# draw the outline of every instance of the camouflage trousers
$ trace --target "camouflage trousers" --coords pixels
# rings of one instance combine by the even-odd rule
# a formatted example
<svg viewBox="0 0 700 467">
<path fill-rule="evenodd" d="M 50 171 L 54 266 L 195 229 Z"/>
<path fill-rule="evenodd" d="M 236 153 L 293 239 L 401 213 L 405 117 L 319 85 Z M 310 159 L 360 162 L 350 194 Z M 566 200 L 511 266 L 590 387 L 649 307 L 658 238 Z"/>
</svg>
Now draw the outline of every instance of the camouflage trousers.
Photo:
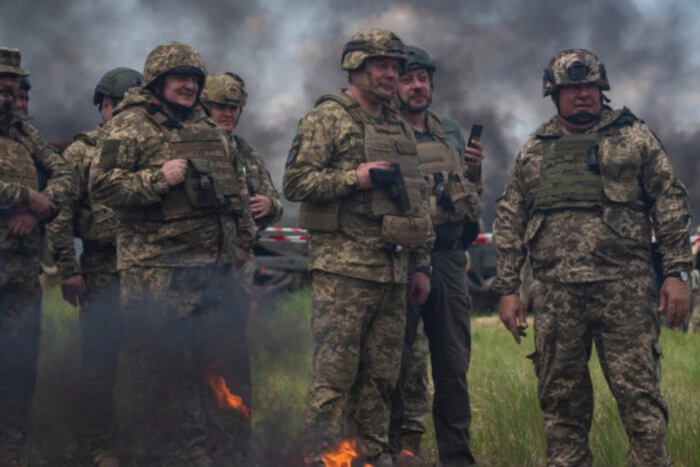
<svg viewBox="0 0 700 467">
<path fill-rule="evenodd" d="M 0 465 L 13 465 L 13 462 L 19 462 L 20 453 L 29 428 L 29 414 L 37 376 L 37 361 L 40 337 L 41 288 L 39 280 L 40 266 L 38 257 L 33 258 L 19 255 L 5 255 L 0 253 Z"/>
<path fill-rule="evenodd" d="M 311 324 L 315 342 L 313 378 L 310 387 L 306 417 L 306 437 L 311 461 L 320 461 L 320 453 L 334 443 L 357 434 L 367 455 L 372 458 L 388 451 L 388 429 L 391 409 L 389 399 L 398 378 L 405 323 L 406 289 L 405 284 L 383 284 L 314 270 L 312 280 L 313 315 Z"/>
<path fill-rule="evenodd" d="M 94 273 L 84 275 L 87 292 L 80 308 L 81 352 L 82 353 L 80 410 L 85 422 L 83 436 L 96 464 L 105 458 L 116 456 L 116 426 L 114 404 L 114 387 L 118 360 L 122 339 L 122 322 L 119 306 L 119 277 L 117 273 Z"/>
<path fill-rule="evenodd" d="M 700 333 L 700 272 L 694 270 L 692 272 L 690 304 L 690 312 L 686 320 L 688 333 Z"/>
<path fill-rule="evenodd" d="M 234 318 L 238 299 L 231 291 L 234 285 L 234 278 L 229 265 L 195 268 L 147 268 L 133 267 L 120 272 L 121 307 L 124 320 L 124 348 L 130 369 L 133 415 L 130 430 L 133 436 L 137 464 L 148 467 L 174 466 L 183 467 L 213 465 L 207 451 L 207 420 L 215 420 L 206 413 L 219 413 L 220 409 L 209 382 L 212 378 L 223 377 L 226 384 L 234 392 L 247 368 L 238 369 L 235 365 L 241 356 L 234 353 L 242 332 Z M 238 416 L 243 433 L 249 431 L 249 422 Z"/>
<path fill-rule="evenodd" d="M 670 466 L 671 462 L 664 445 L 668 420 L 668 410 L 661 393 L 659 326 L 656 310 L 656 290 L 653 278 L 644 276 L 609 282 L 574 284 L 534 281 L 531 290 L 531 307 L 535 314 L 534 330 L 536 352 L 532 355 L 538 380 L 538 396 L 544 415 L 544 426 L 547 448 L 547 466 L 591 466 L 594 460 L 588 445 L 593 411 L 593 392 L 588 363 L 594 341 L 604 375 L 616 400 L 623 425 L 629 438 L 628 464 L 632 466 Z"/>
<path fill-rule="evenodd" d="M 408 450 L 415 454 L 419 454 L 422 435 L 426 433 L 431 409 L 431 397 L 428 376 L 428 361 L 430 354 L 428 340 L 424 332 L 424 324 L 418 315 L 419 322 L 416 331 L 416 338 L 410 351 L 407 364 L 405 381 L 403 387 L 403 400 L 404 410 L 400 428 L 400 434 L 401 448 Z M 407 327 L 410 319 L 407 314 Z"/>
</svg>

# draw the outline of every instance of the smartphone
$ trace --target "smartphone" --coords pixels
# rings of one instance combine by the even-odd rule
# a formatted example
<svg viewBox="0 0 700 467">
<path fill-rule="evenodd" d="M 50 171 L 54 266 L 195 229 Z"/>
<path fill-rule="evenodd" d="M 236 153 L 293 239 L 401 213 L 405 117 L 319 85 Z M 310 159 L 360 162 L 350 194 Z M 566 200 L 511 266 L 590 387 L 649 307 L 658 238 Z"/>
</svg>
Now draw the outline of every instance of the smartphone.
<svg viewBox="0 0 700 467">
<path fill-rule="evenodd" d="M 479 142 L 482 133 L 483 127 L 482 125 L 474 124 L 471 129 L 471 130 L 468 141 L 468 147 L 473 147 L 472 142 L 473 141 L 475 141 Z"/>
</svg>

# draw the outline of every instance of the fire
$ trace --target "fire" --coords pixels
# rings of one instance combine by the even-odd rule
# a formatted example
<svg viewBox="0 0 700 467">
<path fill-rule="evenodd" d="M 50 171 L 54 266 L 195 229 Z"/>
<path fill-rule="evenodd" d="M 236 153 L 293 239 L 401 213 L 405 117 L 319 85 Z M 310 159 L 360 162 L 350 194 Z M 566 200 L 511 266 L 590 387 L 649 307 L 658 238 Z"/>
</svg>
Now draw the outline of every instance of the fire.
<svg viewBox="0 0 700 467">
<path fill-rule="evenodd" d="M 361 454 L 361 450 L 358 446 L 357 440 L 353 439 L 340 441 L 337 445 L 326 450 L 321 456 L 322 460 L 326 467 L 352 467 L 353 463 Z M 363 467 L 372 467 L 372 465 L 365 463 Z"/>
<path fill-rule="evenodd" d="M 214 392 L 220 408 L 233 409 L 239 412 L 245 420 L 250 421 L 251 417 L 251 412 L 249 408 L 244 405 L 242 399 L 238 396 L 231 393 L 223 377 L 210 372 L 207 376 L 208 383 Z"/>
<path fill-rule="evenodd" d="M 396 466 L 401 467 L 405 465 L 405 461 L 409 458 L 414 457 L 414 455 L 411 451 L 406 449 L 402 449 L 397 460 L 396 465 Z"/>
</svg>

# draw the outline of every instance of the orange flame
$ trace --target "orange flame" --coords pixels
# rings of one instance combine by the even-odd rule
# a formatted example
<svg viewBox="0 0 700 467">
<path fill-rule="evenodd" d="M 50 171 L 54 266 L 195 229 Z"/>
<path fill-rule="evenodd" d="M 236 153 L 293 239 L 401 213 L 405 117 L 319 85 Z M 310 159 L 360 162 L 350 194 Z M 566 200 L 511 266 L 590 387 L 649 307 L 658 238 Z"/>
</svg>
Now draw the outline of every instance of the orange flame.
<svg viewBox="0 0 700 467">
<path fill-rule="evenodd" d="M 414 457 L 414 455 L 411 451 L 406 449 L 402 449 L 395 465 L 399 467 L 406 466 L 405 461 L 409 458 Z"/>
<path fill-rule="evenodd" d="M 357 440 L 352 439 L 342 441 L 335 446 L 325 451 L 321 456 L 322 460 L 326 467 L 351 467 L 354 460 L 358 458 L 360 454 Z M 371 464 L 364 464 L 364 467 L 372 467 Z"/>
<path fill-rule="evenodd" d="M 207 374 L 207 380 L 213 391 L 221 408 L 229 409 L 233 409 L 239 412 L 245 420 L 250 421 L 251 417 L 251 412 L 249 408 L 244 405 L 242 399 L 238 396 L 231 393 L 223 377 L 212 373 Z"/>
</svg>

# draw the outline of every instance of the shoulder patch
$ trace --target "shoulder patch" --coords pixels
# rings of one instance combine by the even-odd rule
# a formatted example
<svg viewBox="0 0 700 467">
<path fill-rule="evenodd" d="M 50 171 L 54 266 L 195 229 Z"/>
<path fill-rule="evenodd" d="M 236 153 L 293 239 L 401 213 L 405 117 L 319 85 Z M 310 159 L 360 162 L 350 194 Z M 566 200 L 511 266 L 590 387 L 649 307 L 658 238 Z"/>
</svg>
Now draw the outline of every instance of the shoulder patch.
<svg viewBox="0 0 700 467">
<path fill-rule="evenodd" d="M 293 163 L 298 153 L 298 151 L 302 141 L 302 135 L 296 135 L 292 142 L 292 143 L 286 162 L 286 167 Z"/>
<path fill-rule="evenodd" d="M 121 142 L 119 139 L 107 139 L 103 144 L 98 167 L 104 170 L 115 168 L 117 165 L 118 156 Z"/>
</svg>

